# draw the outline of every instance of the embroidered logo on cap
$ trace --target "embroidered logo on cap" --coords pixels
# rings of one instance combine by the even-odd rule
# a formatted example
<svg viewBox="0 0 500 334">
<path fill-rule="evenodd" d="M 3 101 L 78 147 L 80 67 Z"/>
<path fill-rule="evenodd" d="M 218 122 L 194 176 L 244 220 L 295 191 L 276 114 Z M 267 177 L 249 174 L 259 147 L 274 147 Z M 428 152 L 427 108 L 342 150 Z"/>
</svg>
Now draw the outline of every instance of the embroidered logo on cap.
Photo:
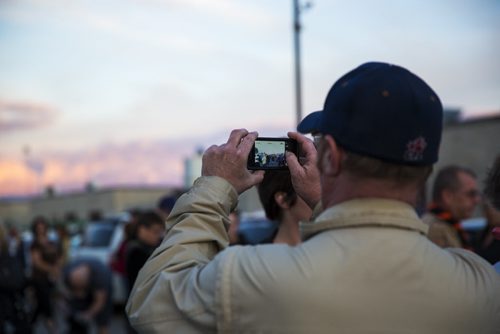
<svg viewBox="0 0 500 334">
<path fill-rule="evenodd" d="M 407 161 L 418 161 L 423 159 L 423 154 L 427 146 L 427 143 L 424 137 L 421 136 L 417 138 L 408 142 L 406 146 L 406 151 L 404 155 L 404 159 Z"/>
</svg>

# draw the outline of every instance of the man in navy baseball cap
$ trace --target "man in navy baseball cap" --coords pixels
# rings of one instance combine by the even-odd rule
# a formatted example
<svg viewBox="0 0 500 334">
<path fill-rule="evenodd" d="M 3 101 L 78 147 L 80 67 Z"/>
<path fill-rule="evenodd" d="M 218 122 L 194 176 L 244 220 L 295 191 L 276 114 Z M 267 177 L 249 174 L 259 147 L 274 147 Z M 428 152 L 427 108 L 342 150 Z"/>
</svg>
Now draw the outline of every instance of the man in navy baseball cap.
<svg viewBox="0 0 500 334">
<path fill-rule="evenodd" d="M 300 131 L 320 134 L 318 149 L 310 139 L 298 132 L 290 132 L 288 136 L 296 140 L 303 153 L 300 159 L 289 151 L 286 156 L 295 193 L 314 209 L 312 221 L 301 224 L 303 242 L 293 247 L 277 244 L 239 247 L 229 247 L 229 237 L 225 227 L 229 214 L 236 206 L 240 194 L 263 181 L 264 172 L 247 170 L 248 155 L 258 135 L 245 129 L 234 129 L 225 144 L 210 146 L 202 157 L 202 175 L 188 192 L 178 199 L 167 221 L 168 231 L 162 245 L 157 248 L 141 270 L 127 305 L 128 318 L 139 332 L 204 332 L 356 333 L 477 333 L 494 333 L 500 326 L 500 278 L 491 265 L 475 254 L 462 249 L 445 249 L 438 247 L 426 237 L 428 227 L 415 212 L 417 197 L 438 156 L 442 119 L 442 108 L 438 97 L 424 81 L 401 67 L 380 63 L 369 63 L 360 66 L 337 81 L 329 93 L 323 110 L 307 117 L 299 126 Z"/>
<path fill-rule="evenodd" d="M 350 151 L 397 164 L 412 165 L 431 165 L 437 161 L 442 128 L 442 105 L 436 93 L 420 78 L 406 69 L 399 66 L 377 62 L 370 62 L 360 66 L 341 77 L 333 86 L 327 96 L 323 110 L 308 115 L 298 126 L 298 131 L 304 133 L 318 132 L 324 134 L 330 134 L 341 146 Z"/>
</svg>

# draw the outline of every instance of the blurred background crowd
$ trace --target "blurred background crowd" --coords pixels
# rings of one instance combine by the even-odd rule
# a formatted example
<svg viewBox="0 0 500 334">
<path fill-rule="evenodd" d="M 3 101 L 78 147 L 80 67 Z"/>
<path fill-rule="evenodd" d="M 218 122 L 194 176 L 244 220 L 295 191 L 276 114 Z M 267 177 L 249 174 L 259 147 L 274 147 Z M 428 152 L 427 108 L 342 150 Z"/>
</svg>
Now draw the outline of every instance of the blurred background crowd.
<svg viewBox="0 0 500 334">
<path fill-rule="evenodd" d="M 139 271 L 165 235 L 165 221 L 180 193 L 164 195 L 147 208 L 126 210 L 117 213 L 102 215 L 96 211 L 90 212 L 87 220 L 80 222 L 56 223 L 38 214 L 24 230 L 15 225 L 0 224 L 1 269 L 0 274 L 0 333 L 134 333 L 124 314 L 123 309 Z M 429 238 L 441 247 L 456 247 L 465 248 L 477 253 L 493 265 L 500 260 L 500 240 L 495 239 L 494 229 L 500 226 L 500 212 L 483 199 L 481 182 L 472 170 L 463 166 L 449 165 L 437 171 L 428 200 L 424 188 L 419 213 L 430 226 Z M 227 226 L 230 245 L 238 245 L 272 243 L 285 243 L 293 247 L 301 242 L 299 221 L 306 221 L 311 215 L 312 211 L 294 191 L 288 170 L 267 171 L 263 182 L 253 190 L 258 210 L 247 211 L 252 198 L 242 196 L 240 205 L 230 216 L 231 223 Z"/>
<path fill-rule="evenodd" d="M 0 333 L 132 332 L 122 310 L 139 269 L 166 232 L 163 222 L 178 197 L 200 175 L 202 143 L 225 141 L 228 129 L 242 126 L 266 136 L 282 136 L 297 125 L 291 116 L 295 97 L 295 109 L 318 110 L 332 79 L 355 64 L 378 59 L 406 65 L 430 80 L 445 104 L 444 127 L 439 161 L 421 199 L 417 212 L 434 226 L 429 235 L 441 247 L 463 247 L 478 253 L 492 264 L 499 260 L 499 242 L 491 232 L 500 224 L 500 214 L 481 198 L 482 182 L 500 149 L 499 69 L 498 48 L 500 1 L 356 1 L 346 2 L 324 1 L 293 1 L 295 14 L 291 22 L 291 1 L 184 0 L 162 1 L 0 1 L 0 71 L 0 262 Z M 269 173 L 261 186 L 242 194 L 228 229 L 230 244 L 286 243 L 292 246 L 301 242 L 298 223 L 312 213 L 295 194 L 286 171 Z M 301 73 L 305 82 L 302 101 L 300 86 Z M 299 37 L 303 35 L 304 53 L 300 53 Z M 292 67 L 297 81 L 292 92 Z M 299 55 L 303 54 L 304 72 L 300 68 Z M 437 182 L 441 170 L 447 170 Z"/>
<path fill-rule="evenodd" d="M 18 226 L 0 223 L 0 333 L 90 333 L 96 331 L 100 333 L 133 331 L 129 327 L 123 313 L 123 308 L 131 288 L 140 269 L 149 256 L 162 240 L 165 232 L 164 222 L 175 202 L 175 196 L 166 196 L 161 198 L 148 209 L 133 209 L 114 214 L 102 215 L 98 212 L 92 212 L 87 220 L 76 223 L 51 222 L 47 217 L 39 215 L 35 216 L 28 227 L 22 231 Z"/>
</svg>

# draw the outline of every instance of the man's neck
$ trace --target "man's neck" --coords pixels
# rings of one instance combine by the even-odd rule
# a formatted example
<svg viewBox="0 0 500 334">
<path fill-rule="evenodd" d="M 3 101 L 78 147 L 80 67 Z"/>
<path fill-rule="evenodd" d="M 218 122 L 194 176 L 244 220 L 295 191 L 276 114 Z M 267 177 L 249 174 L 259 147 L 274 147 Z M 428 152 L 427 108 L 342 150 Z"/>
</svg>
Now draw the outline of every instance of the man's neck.
<svg viewBox="0 0 500 334">
<path fill-rule="evenodd" d="M 404 202 L 415 207 L 418 193 L 417 187 L 413 185 L 402 185 L 382 180 L 372 179 L 355 179 L 351 177 L 341 176 L 335 179 L 335 181 L 323 186 L 323 207 L 327 208 L 348 200 L 364 198 L 379 198 L 390 199 Z"/>
<path fill-rule="evenodd" d="M 278 232 L 273 242 L 276 243 L 285 243 L 291 246 L 295 246 L 301 242 L 301 237 L 300 232 L 298 226 L 298 222 L 292 219 L 285 214 L 285 216 L 282 220 L 279 227 Z"/>
</svg>

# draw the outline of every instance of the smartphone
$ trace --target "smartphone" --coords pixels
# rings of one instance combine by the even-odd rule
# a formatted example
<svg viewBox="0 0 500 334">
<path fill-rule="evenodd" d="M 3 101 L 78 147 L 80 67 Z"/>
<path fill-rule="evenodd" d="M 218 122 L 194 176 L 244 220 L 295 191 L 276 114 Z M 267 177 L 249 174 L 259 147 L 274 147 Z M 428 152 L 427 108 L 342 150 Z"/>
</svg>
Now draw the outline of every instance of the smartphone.
<svg viewBox="0 0 500 334">
<path fill-rule="evenodd" d="M 286 161 L 285 152 L 290 151 L 298 156 L 298 146 L 295 140 L 288 138 L 280 138 L 258 137 L 255 142 L 248 156 L 247 168 L 250 170 L 265 170 L 288 169 Z"/>
</svg>

